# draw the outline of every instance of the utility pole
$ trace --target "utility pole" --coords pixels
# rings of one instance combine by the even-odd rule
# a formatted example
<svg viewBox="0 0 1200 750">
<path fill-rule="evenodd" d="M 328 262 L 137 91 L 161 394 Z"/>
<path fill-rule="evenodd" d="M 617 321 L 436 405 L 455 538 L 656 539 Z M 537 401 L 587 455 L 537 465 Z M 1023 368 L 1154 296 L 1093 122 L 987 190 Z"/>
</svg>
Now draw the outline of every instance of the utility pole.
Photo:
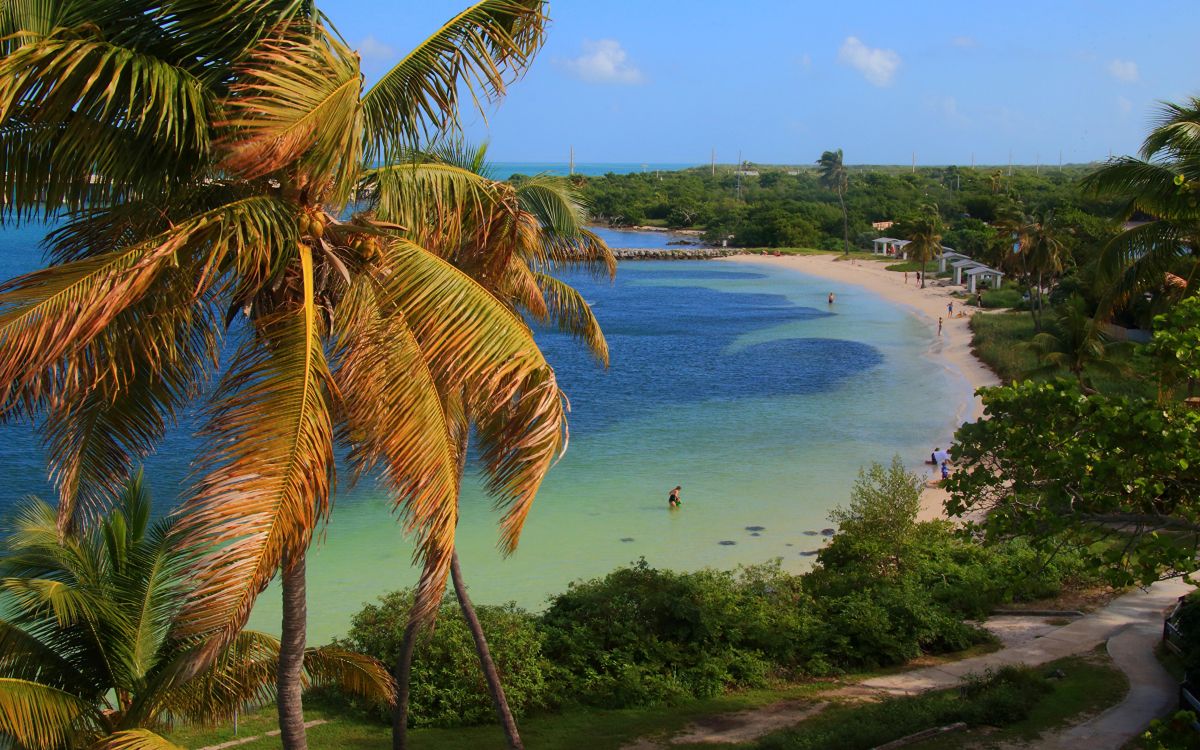
<svg viewBox="0 0 1200 750">
<path fill-rule="evenodd" d="M 1012 151 L 1010 148 L 1009 152 L 1008 165 L 1008 176 L 1011 177 L 1013 173 Z"/>
<path fill-rule="evenodd" d="M 573 145 L 571 145 L 569 155 L 569 175 L 573 176 L 574 172 L 574 152 Z"/>
<path fill-rule="evenodd" d="M 711 175 L 715 178 L 715 146 L 711 151 Z"/>
<path fill-rule="evenodd" d="M 916 154 L 914 150 L 912 153 L 912 168 L 911 172 L 915 174 L 916 156 Z"/>
<path fill-rule="evenodd" d="M 975 156 L 974 152 L 971 152 L 971 165 L 972 171 L 975 167 Z"/>
<path fill-rule="evenodd" d="M 1035 175 L 1040 175 L 1040 152 L 1036 152 L 1035 159 Z"/>
<path fill-rule="evenodd" d="M 742 152 L 739 148 L 738 154 L 737 175 L 737 198 L 740 202 L 742 195 L 741 189 L 742 175 Z"/>
</svg>

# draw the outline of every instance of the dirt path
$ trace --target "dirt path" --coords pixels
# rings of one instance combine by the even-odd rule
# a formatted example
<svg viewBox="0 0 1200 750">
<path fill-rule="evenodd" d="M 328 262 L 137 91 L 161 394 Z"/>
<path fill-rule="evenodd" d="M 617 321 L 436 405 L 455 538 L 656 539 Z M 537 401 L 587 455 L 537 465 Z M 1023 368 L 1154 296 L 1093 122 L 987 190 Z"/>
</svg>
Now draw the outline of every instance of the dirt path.
<svg viewBox="0 0 1200 750">
<path fill-rule="evenodd" d="M 964 675 L 1012 664 L 1038 665 L 1086 652 L 1106 642 L 1115 665 L 1127 674 L 1132 688 L 1123 702 L 1093 719 L 1058 733 L 1037 746 L 1046 750 L 1086 747 L 1090 750 L 1115 750 L 1169 706 L 1167 694 L 1174 695 L 1174 686 L 1153 657 L 1153 646 L 1161 632 L 1163 612 L 1192 587 L 1177 578 L 1123 595 L 1102 608 L 1071 623 L 1045 632 L 1037 637 L 982 656 L 868 680 L 825 694 L 833 699 L 858 700 L 895 695 L 907 695 L 957 686 Z M 664 741 L 642 738 L 621 750 L 653 750 L 676 744 L 733 744 L 749 742 L 772 732 L 792 726 L 822 711 L 829 703 L 792 700 L 744 711 L 715 715 L 689 725 L 679 733 Z"/>
</svg>

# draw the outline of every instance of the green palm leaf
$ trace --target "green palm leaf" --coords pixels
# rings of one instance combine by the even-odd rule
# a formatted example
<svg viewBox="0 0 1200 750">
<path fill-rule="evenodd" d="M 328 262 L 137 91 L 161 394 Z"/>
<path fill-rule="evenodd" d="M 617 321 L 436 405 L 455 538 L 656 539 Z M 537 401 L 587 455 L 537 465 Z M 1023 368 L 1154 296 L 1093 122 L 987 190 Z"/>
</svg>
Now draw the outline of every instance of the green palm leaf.
<svg viewBox="0 0 1200 750">
<path fill-rule="evenodd" d="M 93 746 L 97 750 L 185 750 L 182 747 L 147 729 L 139 729 L 135 730 L 123 730 L 109 735 Z"/>
<path fill-rule="evenodd" d="M 9 678 L 0 678 L 0 736 L 8 736 L 24 747 L 58 747 L 77 743 L 78 738 L 89 738 L 96 735 L 103 724 L 103 718 L 91 703 L 69 693 L 31 681 Z"/>
<path fill-rule="evenodd" d="M 543 0 L 482 0 L 455 16 L 383 76 L 363 97 L 368 160 L 389 160 L 414 145 L 417 137 L 453 124 L 458 115 L 460 86 L 466 86 L 475 99 L 497 99 L 504 93 L 508 80 L 521 74 L 542 44 L 546 21 Z"/>
</svg>

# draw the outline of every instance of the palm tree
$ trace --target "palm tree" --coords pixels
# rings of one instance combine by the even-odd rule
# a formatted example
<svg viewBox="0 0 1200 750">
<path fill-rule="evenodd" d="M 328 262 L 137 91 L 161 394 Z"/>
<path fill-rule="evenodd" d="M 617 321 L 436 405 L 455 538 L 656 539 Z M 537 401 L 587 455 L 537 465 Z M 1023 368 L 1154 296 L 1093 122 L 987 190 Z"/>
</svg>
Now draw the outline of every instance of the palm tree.
<svg viewBox="0 0 1200 750">
<path fill-rule="evenodd" d="M 429 154 L 415 154 L 413 160 L 372 171 L 369 192 L 393 199 L 376 207 L 379 217 L 405 225 L 428 227 L 428 237 L 418 237 L 509 304 L 542 323 L 552 323 L 586 343 L 601 363 L 608 365 L 608 349 L 598 323 L 578 292 L 552 275 L 554 270 L 575 264 L 612 277 L 616 262 L 607 246 L 583 226 L 586 215 L 575 187 L 566 179 L 543 175 L 510 186 L 487 178 L 486 146 L 472 150 L 458 143 Z M 485 638 L 467 593 L 456 551 L 451 560 L 452 580 L 460 607 L 471 631 L 497 714 L 511 748 L 523 747 Z M 414 616 L 408 625 L 395 673 L 399 685 L 398 698 L 393 717 L 393 747 L 402 748 L 407 744 L 408 684 L 420 619 Z M 460 485 L 471 424 L 459 405 L 469 395 L 446 387 L 440 389 L 447 401 L 447 431 L 457 444 Z M 434 186 L 434 174 L 455 180 L 458 210 L 448 210 L 446 191 Z M 390 182 L 393 188 L 387 192 L 374 187 L 380 181 Z"/>
<path fill-rule="evenodd" d="M 1063 270 L 1069 258 L 1067 249 L 1059 234 L 1053 212 L 1045 212 L 1028 220 L 1019 232 L 1019 251 L 1013 255 L 1013 263 L 1021 269 L 1030 290 L 1030 309 L 1036 331 L 1042 331 L 1045 289 Z"/>
<path fill-rule="evenodd" d="M 843 152 L 841 148 L 835 151 L 824 151 L 818 162 L 819 181 L 822 187 L 835 192 L 838 197 L 843 217 L 844 254 L 848 255 L 850 251 L 850 245 L 848 237 L 848 215 L 845 200 L 845 195 L 848 188 L 848 173 L 843 163 Z"/>
<path fill-rule="evenodd" d="M 1098 263 L 1106 287 L 1099 314 L 1108 315 L 1137 292 L 1162 289 L 1167 274 L 1178 273 L 1190 284 L 1197 269 L 1194 247 L 1200 246 L 1200 98 L 1193 97 L 1181 104 L 1163 103 L 1157 124 L 1145 139 L 1139 157 L 1126 156 L 1112 159 L 1084 179 L 1083 186 L 1095 195 L 1122 200 L 1119 218 L 1125 221 L 1144 214 L 1150 221 L 1125 230 L 1105 246 Z"/>
<path fill-rule="evenodd" d="M 277 694 L 284 747 L 305 748 L 300 696 L 305 614 L 304 559 L 315 529 L 328 517 L 336 442 L 346 446 L 357 474 L 376 467 L 415 542 L 423 569 L 418 598 L 424 618 L 436 611 L 450 570 L 458 488 L 455 444 L 447 438 L 439 382 L 473 394 L 462 406 L 474 423 L 507 425 L 481 434 L 487 472 L 506 505 L 506 542 L 513 546 L 542 476 L 564 444 L 564 402 L 526 323 L 492 293 L 392 224 L 361 213 L 342 218 L 368 164 L 389 163 L 421 136 L 456 125 L 460 88 L 469 87 L 474 101 L 496 100 L 539 50 L 546 22 L 542 0 L 483 0 L 456 16 L 364 92 L 357 57 L 310 1 L 236 0 L 220 7 L 176 0 L 67 0 L 57 3 L 17 0 L 0 13 L 0 185 L 3 216 L 15 219 L 60 212 L 67 221 L 48 238 L 52 265 L 0 286 L 0 417 L 41 419 L 59 492 L 58 525 L 62 533 L 90 525 L 103 510 L 106 495 L 200 391 L 226 336 L 236 345 L 207 410 L 206 450 L 197 463 L 198 482 L 182 503 L 181 543 L 203 551 L 182 620 L 210 661 L 235 640 L 257 596 L 280 570 L 285 600 Z"/>
<path fill-rule="evenodd" d="M 86 531 L 75 527 L 60 535 L 55 508 L 33 499 L 17 511 L 0 554 L 0 612 L 0 737 L 24 747 L 85 748 L 175 748 L 158 733 L 179 721 L 206 722 L 231 718 L 240 708 L 270 699 L 280 650 L 278 639 L 246 630 L 216 650 L 215 658 L 204 658 L 205 640 L 190 636 L 186 601 L 192 583 L 189 554 L 177 544 L 173 519 L 151 522 L 151 504 L 138 473 L 121 491 L 111 510 Z M 333 648 L 305 649 L 301 660 L 306 684 L 334 684 L 367 698 L 388 701 L 394 689 L 386 668 L 371 658 Z"/>
<path fill-rule="evenodd" d="M 904 248 L 910 259 L 921 264 L 921 287 L 925 288 L 926 278 L 926 264 L 940 255 L 943 226 L 937 206 L 933 204 L 924 204 L 918 210 L 917 216 L 910 223 L 910 243 Z"/>
<path fill-rule="evenodd" d="M 1075 377 L 1085 393 L 1094 393 L 1084 373 L 1089 369 L 1113 374 L 1120 373 L 1120 368 L 1110 361 L 1109 354 L 1119 345 L 1111 341 L 1100 329 L 1098 321 L 1088 316 L 1086 312 L 1086 301 L 1080 296 L 1075 294 L 1055 308 L 1055 333 L 1045 332 L 1036 334 L 1028 346 L 1036 353 L 1041 366 L 1028 372 L 1026 376 L 1050 375 L 1065 370 Z"/>
</svg>

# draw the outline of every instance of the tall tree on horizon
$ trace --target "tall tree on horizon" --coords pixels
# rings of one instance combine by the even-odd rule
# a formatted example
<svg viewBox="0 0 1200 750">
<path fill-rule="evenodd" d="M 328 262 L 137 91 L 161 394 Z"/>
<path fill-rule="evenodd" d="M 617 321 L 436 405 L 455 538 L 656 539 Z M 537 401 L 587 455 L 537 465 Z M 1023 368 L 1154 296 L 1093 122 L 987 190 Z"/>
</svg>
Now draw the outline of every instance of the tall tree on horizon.
<svg viewBox="0 0 1200 750">
<path fill-rule="evenodd" d="M 501 300 L 390 222 L 347 210 L 368 165 L 391 163 L 422 137 L 457 126 L 460 93 L 479 103 L 498 100 L 540 49 L 547 21 L 542 0 L 484 0 L 462 11 L 365 91 L 358 58 L 310 1 L 238 0 L 219 6 L 190 1 L 14 0 L 0 15 L 0 211 L 7 221 L 61 214 L 66 222 L 48 237 L 50 266 L 0 285 L 0 418 L 39 420 L 59 494 L 58 524 L 62 534 L 95 523 L 109 493 L 203 389 L 226 336 L 237 344 L 206 411 L 205 452 L 197 461 L 197 482 L 182 502 L 181 543 L 206 552 L 197 561 L 198 582 L 185 605 L 188 636 L 204 639 L 208 660 L 236 638 L 256 598 L 279 571 L 285 600 L 277 689 L 282 741 L 289 750 L 306 747 L 300 693 L 305 630 L 304 559 L 316 528 L 329 517 L 336 443 L 345 446 L 355 469 L 376 468 L 416 544 L 415 556 L 423 565 L 418 597 L 424 618 L 437 610 L 451 566 L 458 488 L 456 451 L 447 439 L 438 381 L 473 394 L 467 403 L 505 519 L 505 545 L 513 547 L 542 476 L 564 445 L 566 405 L 526 323 Z"/>
<path fill-rule="evenodd" d="M 841 148 L 834 151 L 824 151 L 818 162 L 818 167 L 820 184 L 825 188 L 834 192 L 838 197 L 843 219 L 844 254 L 848 255 L 850 251 L 850 245 L 848 237 L 848 216 L 845 197 L 848 187 L 848 173 L 843 163 L 843 152 Z"/>
</svg>

